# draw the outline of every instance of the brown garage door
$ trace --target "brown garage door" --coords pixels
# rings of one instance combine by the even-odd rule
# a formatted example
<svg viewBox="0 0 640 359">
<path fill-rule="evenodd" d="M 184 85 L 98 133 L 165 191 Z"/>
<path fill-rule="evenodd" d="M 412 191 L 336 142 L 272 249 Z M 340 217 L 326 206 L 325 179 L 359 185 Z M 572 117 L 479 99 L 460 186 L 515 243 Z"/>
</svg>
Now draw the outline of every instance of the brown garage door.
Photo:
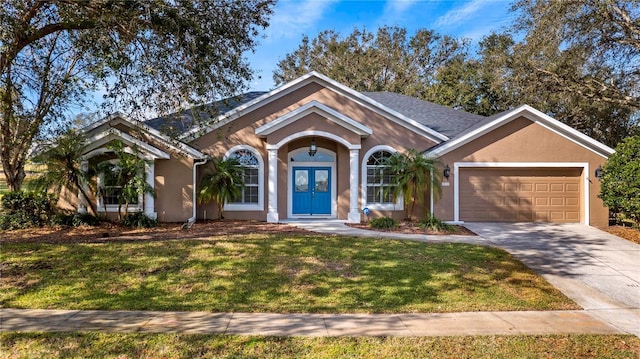
<svg viewBox="0 0 640 359">
<path fill-rule="evenodd" d="M 460 220 L 464 221 L 529 222 L 533 221 L 554 222 L 580 222 L 581 204 L 581 188 L 580 184 L 581 168 L 553 168 L 549 169 L 461 168 L 460 173 L 459 212 Z"/>
</svg>

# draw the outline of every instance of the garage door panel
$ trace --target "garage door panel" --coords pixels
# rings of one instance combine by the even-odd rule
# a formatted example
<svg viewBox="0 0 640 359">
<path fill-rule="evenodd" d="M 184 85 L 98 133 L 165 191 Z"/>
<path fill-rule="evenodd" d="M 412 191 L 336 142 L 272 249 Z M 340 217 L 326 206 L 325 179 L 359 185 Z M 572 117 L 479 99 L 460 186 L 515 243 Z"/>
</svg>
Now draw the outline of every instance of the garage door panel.
<svg viewBox="0 0 640 359">
<path fill-rule="evenodd" d="M 579 222 L 581 210 L 581 188 L 580 181 L 582 169 L 578 168 L 525 169 L 475 168 L 464 168 L 460 170 L 459 207 L 460 219 L 464 221 L 494 221 L 507 222 L 530 221 L 566 222 Z"/>
<path fill-rule="evenodd" d="M 561 197 L 554 197 L 550 198 L 550 205 L 553 206 L 564 206 L 565 204 L 565 198 Z"/>
<path fill-rule="evenodd" d="M 580 191 L 580 187 L 579 184 L 569 183 L 567 185 L 566 183 L 565 191 L 568 192 L 578 192 Z"/>
<path fill-rule="evenodd" d="M 545 183 L 536 183 L 535 186 L 535 191 L 538 192 L 548 192 L 549 190 L 549 184 Z"/>
</svg>

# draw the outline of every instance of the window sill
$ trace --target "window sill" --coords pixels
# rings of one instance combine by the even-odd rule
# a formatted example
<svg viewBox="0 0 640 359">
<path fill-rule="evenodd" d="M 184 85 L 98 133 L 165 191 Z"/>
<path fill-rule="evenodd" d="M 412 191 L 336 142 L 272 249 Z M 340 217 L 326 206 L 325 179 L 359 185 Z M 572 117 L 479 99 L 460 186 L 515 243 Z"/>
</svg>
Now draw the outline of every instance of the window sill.
<svg viewBox="0 0 640 359">
<path fill-rule="evenodd" d="M 400 204 L 392 204 L 374 203 L 364 204 L 363 208 L 367 208 L 370 210 L 376 210 L 395 211 L 399 211 L 403 210 L 403 206 Z"/>
<path fill-rule="evenodd" d="M 260 211 L 264 210 L 264 206 L 260 204 L 226 204 L 223 209 L 225 211 Z"/>
</svg>

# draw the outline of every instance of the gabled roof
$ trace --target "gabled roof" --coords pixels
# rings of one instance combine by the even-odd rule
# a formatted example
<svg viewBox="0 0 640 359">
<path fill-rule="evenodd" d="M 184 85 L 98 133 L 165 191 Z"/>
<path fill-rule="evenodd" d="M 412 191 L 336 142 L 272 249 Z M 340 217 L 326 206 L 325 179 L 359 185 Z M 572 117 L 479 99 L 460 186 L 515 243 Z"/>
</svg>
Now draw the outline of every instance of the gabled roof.
<svg viewBox="0 0 640 359">
<path fill-rule="evenodd" d="M 264 94 L 229 111 L 217 117 L 207 125 L 203 124 L 199 125 L 184 133 L 180 138 L 183 140 L 191 140 L 208 133 L 256 109 L 266 105 L 283 97 L 311 83 L 316 83 L 344 96 L 390 120 L 435 142 L 438 143 L 448 140 L 449 137 L 430 128 L 391 108 L 388 107 L 352 89 L 316 72 L 311 72 L 272 91 Z"/>
<path fill-rule="evenodd" d="M 317 113 L 325 117 L 336 124 L 343 127 L 356 134 L 362 137 L 370 136 L 373 132 L 370 128 L 350 118 L 327 106 L 319 102 L 314 100 L 256 129 L 255 133 L 260 136 L 266 136 L 304 117 L 312 113 Z"/>
<path fill-rule="evenodd" d="M 483 121 L 486 117 L 461 111 L 416 98 L 400 94 L 389 92 L 363 92 L 363 94 L 379 103 L 400 113 L 430 128 L 451 138 L 455 137 L 468 128 L 479 122 Z"/>
<path fill-rule="evenodd" d="M 98 152 L 103 154 L 105 149 L 103 146 L 114 140 L 121 140 L 126 144 L 131 146 L 134 145 L 138 147 L 142 153 L 144 153 L 147 159 L 168 159 L 170 158 L 169 154 L 151 145 L 115 128 L 108 128 L 99 133 L 95 134 L 88 139 L 88 144 L 85 149 L 84 157 L 89 158 L 99 153 L 95 150 L 103 150 Z"/>
<path fill-rule="evenodd" d="M 528 105 L 524 105 L 515 109 L 503 112 L 487 118 L 468 129 L 455 138 L 432 149 L 425 152 L 432 156 L 438 157 L 450 152 L 518 118 L 524 117 L 593 152 L 606 158 L 615 152 L 613 149 L 543 113 Z"/>
<path fill-rule="evenodd" d="M 206 158 L 206 155 L 194 148 L 186 144 L 168 137 L 168 136 L 153 128 L 148 126 L 143 122 L 137 121 L 129 118 L 120 112 L 116 112 L 81 129 L 80 133 L 87 135 L 102 126 L 108 125 L 113 126 L 119 124 L 123 124 L 128 127 L 142 130 L 149 136 L 173 151 L 196 159 Z"/>
</svg>

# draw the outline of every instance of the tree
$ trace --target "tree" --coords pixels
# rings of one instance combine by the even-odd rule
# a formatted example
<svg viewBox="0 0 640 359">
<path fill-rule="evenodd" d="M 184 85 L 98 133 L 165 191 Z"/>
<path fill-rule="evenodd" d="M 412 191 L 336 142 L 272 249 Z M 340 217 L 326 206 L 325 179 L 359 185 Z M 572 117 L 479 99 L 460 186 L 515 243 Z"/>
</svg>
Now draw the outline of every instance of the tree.
<svg viewBox="0 0 640 359">
<path fill-rule="evenodd" d="M 290 81 L 311 71 L 317 71 L 358 91 L 390 91 L 429 100 L 433 100 L 433 93 L 427 90 L 438 81 L 437 74 L 450 63 L 459 62 L 467 56 L 468 44 L 464 41 L 441 35 L 429 30 L 419 30 L 411 37 L 407 37 L 407 30 L 403 28 L 386 26 L 378 29 L 376 33 L 356 29 L 345 38 L 333 30 L 324 31 L 312 40 L 305 36 L 299 48 L 279 62 L 273 76 L 275 83 L 280 84 Z M 444 105 L 458 106 L 455 101 Z"/>
<path fill-rule="evenodd" d="M 615 147 L 616 152 L 612 154 L 603 167 L 603 175 L 601 179 L 601 192 L 599 196 L 610 209 L 615 212 L 621 213 L 634 222 L 636 226 L 640 225 L 640 135 L 626 138 Z"/>
<path fill-rule="evenodd" d="M 515 38 L 523 38 L 522 42 L 512 45 L 501 62 L 507 65 L 510 91 L 537 108 L 597 139 L 612 146 L 628 135 L 640 132 L 640 121 L 637 115 L 640 107 L 640 3 L 621 0 L 583 2 L 577 1 L 520 0 L 515 3 L 513 10 L 520 12 L 509 35 Z M 485 66 L 496 66 L 488 61 L 483 61 Z M 505 82 L 499 82 L 494 86 L 498 87 Z"/>
<path fill-rule="evenodd" d="M 198 199 L 200 203 L 206 203 L 212 200 L 216 202 L 218 213 L 218 219 L 222 219 L 224 204 L 238 197 L 242 194 L 242 190 L 244 186 L 244 170 L 238 159 L 234 158 L 223 159 L 219 158 L 212 159 L 213 172 L 206 175 L 202 178 L 200 185 L 200 190 L 198 193 Z"/>
<path fill-rule="evenodd" d="M 38 155 L 34 157 L 33 161 L 37 164 L 44 165 L 46 168 L 35 180 L 33 184 L 36 189 L 46 192 L 50 191 L 59 195 L 64 187 L 71 193 L 76 193 L 80 192 L 85 199 L 94 215 L 98 214 L 95 204 L 89 198 L 87 190 L 92 187 L 91 174 L 87 168 L 82 169 L 81 157 L 86 144 L 84 137 L 80 135 L 74 130 L 70 129 L 60 135 L 50 147 Z"/>
<path fill-rule="evenodd" d="M 97 169 L 97 174 L 102 177 L 104 183 L 101 189 L 104 197 L 108 189 L 106 185 L 112 189 L 116 189 L 118 201 L 118 219 L 122 221 L 122 206 L 125 205 L 125 214 L 128 213 L 130 203 L 136 203 L 140 197 L 144 198 L 144 194 L 151 194 L 155 196 L 154 188 L 146 182 L 145 173 L 145 167 L 153 162 L 147 161 L 140 157 L 140 153 L 136 146 L 129 148 L 125 147 L 121 141 L 114 141 L 108 146 L 113 152 L 115 157 L 114 161 L 105 161 L 98 164 Z M 144 209 L 144 199 L 142 205 Z"/>
<path fill-rule="evenodd" d="M 415 149 L 410 149 L 404 153 L 396 153 L 387 159 L 386 164 L 394 175 L 394 180 L 393 193 L 394 197 L 403 196 L 404 200 L 405 219 L 412 219 L 416 203 L 423 203 L 425 193 L 433 187 L 438 193 L 440 190 L 439 184 L 441 181 L 440 171 L 436 170 L 439 163 L 436 159 L 427 157 Z"/>
<path fill-rule="evenodd" d="M 99 87 L 105 90 L 105 110 L 116 109 L 139 115 L 150 112 L 167 113 L 187 104 L 209 101 L 218 97 L 231 95 L 243 87 L 253 74 L 243 55 L 247 51 L 253 49 L 259 29 L 265 27 L 275 0 L 205 0 L 196 2 L 189 0 L 101 0 L 83 1 L 61 0 L 4 0 L 0 9 L 0 159 L 11 191 L 20 189 L 25 176 L 24 165 L 33 140 L 60 124 L 69 105 L 81 102 L 88 91 Z"/>
</svg>

